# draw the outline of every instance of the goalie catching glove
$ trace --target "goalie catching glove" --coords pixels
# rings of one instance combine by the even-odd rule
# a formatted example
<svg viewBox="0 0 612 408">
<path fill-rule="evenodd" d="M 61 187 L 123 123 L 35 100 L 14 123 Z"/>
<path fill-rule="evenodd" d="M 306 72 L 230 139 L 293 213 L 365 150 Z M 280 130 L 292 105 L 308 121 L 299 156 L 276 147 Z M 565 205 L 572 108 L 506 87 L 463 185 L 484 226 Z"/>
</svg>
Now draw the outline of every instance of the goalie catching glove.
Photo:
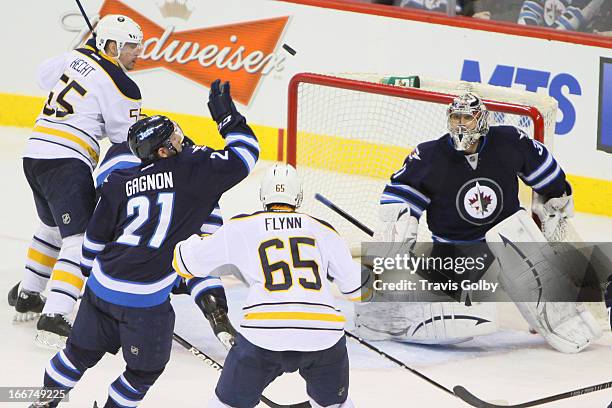
<svg viewBox="0 0 612 408">
<path fill-rule="evenodd" d="M 230 85 L 228 81 L 221 84 L 221 80 L 217 79 L 211 85 L 209 96 L 208 107 L 212 117 L 217 124 L 219 133 L 224 137 L 234 128 L 239 124 L 245 122 L 245 119 L 237 110 L 230 94 Z"/>
<path fill-rule="evenodd" d="M 546 200 L 544 197 L 536 193 L 533 198 L 532 209 L 533 213 L 537 215 L 541 223 L 541 229 L 546 239 L 553 242 L 562 241 L 565 237 L 567 226 L 567 218 L 574 217 L 574 205 L 572 195 L 563 194 L 563 196 Z"/>
</svg>

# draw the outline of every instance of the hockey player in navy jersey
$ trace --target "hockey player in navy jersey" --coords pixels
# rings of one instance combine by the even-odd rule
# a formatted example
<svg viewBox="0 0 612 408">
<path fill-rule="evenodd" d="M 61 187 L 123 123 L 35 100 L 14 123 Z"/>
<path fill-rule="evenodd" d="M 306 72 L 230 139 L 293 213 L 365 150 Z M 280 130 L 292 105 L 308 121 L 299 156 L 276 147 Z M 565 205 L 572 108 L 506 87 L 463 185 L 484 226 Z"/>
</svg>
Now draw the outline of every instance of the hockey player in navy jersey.
<svg viewBox="0 0 612 408">
<path fill-rule="evenodd" d="M 573 216 L 574 207 L 571 188 L 561 167 L 543 144 L 530 138 L 521 129 L 511 126 L 489 126 L 488 110 L 479 97 L 472 93 L 466 93 L 455 98 L 447 110 L 448 133 L 438 139 L 419 144 L 405 160 L 402 168 L 392 175 L 381 196 L 380 207 L 381 226 L 377 236 L 380 241 L 411 243 L 416 241 L 419 221 L 425 210 L 436 250 L 436 243 L 449 244 L 464 244 L 491 241 L 502 232 L 507 236 L 519 236 L 519 241 L 536 242 L 558 239 L 568 217 Z M 590 318 L 572 303 L 554 316 L 553 307 L 549 307 L 549 317 L 544 312 L 534 317 L 529 305 L 517 303 L 519 309 L 534 328 L 540 332 L 553 347 L 564 352 L 577 352 L 585 347 L 600 334 Z M 519 178 L 536 193 L 531 209 L 543 223 L 541 233 L 531 218 L 525 215 L 519 202 Z M 473 333 L 463 332 L 454 337 L 438 336 L 419 340 L 423 342 L 439 343 L 468 340 Z M 415 310 L 415 315 L 432 324 L 443 317 L 430 315 L 432 308 L 420 313 L 421 304 L 416 303 L 405 306 Z M 369 322 L 365 318 L 362 322 L 362 335 L 367 335 Z M 512 273 L 502 262 L 500 277 Z M 556 327 L 541 323 L 547 317 Z M 507 280 L 520 279 L 508 275 Z M 408 334 L 403 340 L 412 341 Z M 512 299 L 515 294 L 507 292 Z M 376 312 L 369 317 L 375 318 Z"/>
<path fill-rule="evenodd" d="M 228 348 L 232 345 L 228 341 L 234 333 L 234 329 L 227 320 L 227 304 L 225 292 L 221 280 L 213 275 L 205 278 L 197 277 L 183 280 L 171 293 L 178 294 L 189 294 L 208 320 L 215 334 L 224 346 Z M 100 190 L 103 184 L 113 171 L 135 167 L 141 164 L 141 160 L 131 152 L 127 142 L 113 144 L 107 151 L 95 174 L 95 180 L 96 190 Z M 224 223 L 218 201 L 214 208 L 202 225 L 194 225 L 193 232 L 203 235 L 213 234 Z M 176 131 L 182 139 L 182 148 L 194 146 L 194 142 L 184 134 L 179 124 L 173 121 Z M 222 310 L 223 314 L 219 314 L 218 310 Z M 220 309 L 211 305 L 221 306 Z"/>
<path fill-rule="evenodd" d="M 234 345 L 230 350 L 209 407 L 226 407 L 247 408 L 257 406 L 264 389 L 276 378 L 286 372 L 298 371 L 305 380 L 312 407 L 354 407 L 348 395 L 349 365 L 344 333 L 345 318 L 337 307 L 331 290 L 332 280 L 347 298 L 357 301 L 368 297 L 369 290 L 364 289 L 359 265 L 353 261 L 347 245 L 330 225 L 325 222 L 296 211 L 302 200 L 301 184 L 293 167 L 283 164 L 276 164 L 268 170 L 261 183 L 260 197 L 265 209 L 252 214 L 237 216 L 223 225 L 215 234 L 204 238 L 194 235 L 176 246 L 173 264 L 178 273 L 187 277 L 197 276 L 208 277 L 211 270 L 227 264 L 235 265 L 249 286 L 243 319 Z"/>
<path fill-rule="evenodd" d="M 88 41 L 85 46 L 45 61 L 39 68 L 38 84 L 50 94 L 37 119 L 23 155 L 24 172 L 33 194 L 40 223 L 33 236 L 27 255 L 25 268 L 20 290 L 15 285 L 9 296 L 9 303 L 14 305 L 16 310 L 15 321 L 25 321 L 38 317 L 36 343 L 47 347 L 62 348 L 72 326 L 65 316 L 72 312 L 83 287 L 84 279 L 79 268 L 80 250 L 86 226 L 95 206 L 95 193 L 91 174 L 97 165 L 100 151 L 99 140 L 108 137 L 112 143 L 124 142 L 130 126 L 138 120 L 141 104 L 141 94 L 137 84 L 125 73 L 133 68 L 141 51 L 143 34 L 138 24 L 128 17 L 120 15 L 107 15 L 100 20 L 96 28 L 96 38 Z M 49 298 L 45 300 L 41 294 L 49 281 Z"/>
<path fill-rule="evenodd" d="M 253 168 L 259 156 L 258 141 L 243 117 L 236 109 L 231 99 L 229 83 L 221 85 L 217 79 L 211 86 L 208 107 L 226 143 L 225 149 L 217 151 L 203 146 L 183 147 L 173 122 L 162 116 L 154 116 L 140 120 L 129 129 L 128 140 L 131 151 L 143 162 L 139 166 L 113 172 L 102 186 L 100 198 L 86 231 L 81 262 L 84 274 L 89 275 L 81 304 L 65 349 L 56 354 L 45 368 L 44 387 L 58 387 L 68 391 L 74 387 L 87 369 L 93 367 L 107 352 L 115 353 L 121 348 L 127 369 L 109 386 L 105 408 L 137 406 L 164 369 L 169 359 L 174 325 L 174 313 L 169 301 L 169 294 L 180 280 L 172 268 L 172 252 L 176 243 L 193 233 L 193 225 L 202 225 L 211 213 L 222 194 L 245 178 Z M 60 401 L 39 401 L 36 406 L 55 407 Z M 223 317 L 223 312 L 214 317 Z"/>
</svg>

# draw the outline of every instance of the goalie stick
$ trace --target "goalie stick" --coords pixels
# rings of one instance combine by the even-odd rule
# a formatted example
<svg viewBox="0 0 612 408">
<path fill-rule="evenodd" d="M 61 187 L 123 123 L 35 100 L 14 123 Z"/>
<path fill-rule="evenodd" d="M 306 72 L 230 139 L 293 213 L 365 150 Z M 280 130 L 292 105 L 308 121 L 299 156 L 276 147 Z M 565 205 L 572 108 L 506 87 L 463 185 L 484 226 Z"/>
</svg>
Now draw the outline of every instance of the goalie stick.
<svg viewBox="0 0 612 408">
<path fill-rule="evenodd" d="M 179 344 L 205 363 L 207 365 L 220 372 L 223 368 L 222 365 L 190 343 L 185 339 L 176 333 L 173 333 L 173 339 Z M 262 395 L 261 400 L 264 404 L 271 408 L 311 408 L 310 402 L 306 401 L 295 404 L 283 405 L 285 404 L 279 404 L 274 402 Z"/>
<path fill-rule="evenodd" d="M 346 335 L 356 340 L 363 345 L 376 352 L 403 368 L 404 368 L 442 390 L 459 398 L 473 407 L 482 408 L 500 408 L 505 407 L 522 408 L 535 406 L 555 401 L 574 397 L 610 388 L 612 388 L 612 381 L 602 383 L 578 389 L 557 394 L 542 398 L 513 405 L 499 405 L 491 402 L 487 402 L 477 397 L 461 385 L 454 386 L 452 391 L 388 354 L 348 331 L 345 331 Z M 372 237 L 374 234 L 372 230 L 328 199 L 317 192 L 315 199 L 319 201 L 354 225 L 368 235 Z"/>
</svg>

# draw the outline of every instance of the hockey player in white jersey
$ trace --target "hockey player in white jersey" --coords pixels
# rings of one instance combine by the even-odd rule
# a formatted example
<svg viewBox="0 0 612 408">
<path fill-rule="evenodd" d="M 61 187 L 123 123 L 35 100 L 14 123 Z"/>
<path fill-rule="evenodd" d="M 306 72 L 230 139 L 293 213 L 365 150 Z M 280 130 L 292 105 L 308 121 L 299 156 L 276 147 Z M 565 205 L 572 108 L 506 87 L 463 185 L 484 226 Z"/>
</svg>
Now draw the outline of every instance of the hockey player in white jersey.
<svg viewBox="0 0 612 408">
<path fill-rule="evenodd" d="M 38 82 L 42 88 L 49 91 L 49 95 L 35 123 L 32 134 L 27 142 L 23 158 L 24 173 L 32 190 L 40 223 L 33 237 L 27 254 L 25 272 L 15 304 L 17 321 L 31 320 L 42 313 L 38 321 L 37 343 L 50 347 L 62 347 L 71 329 L 71 323 L 65 318 L 72 310 L 81 292 L 84 282 L 79 266 L 84 231 L 95 206 L 95 192 L 91 173 L 98 163 L 100 151 L 99 140 L 107 136 L 113 144 L 126 141 L 129 127 L 140 118 L 141 96 L 138 86 L 125 73 L 132 69 L 141 51 L 143 34 L 138 24 L 128 17 L 120 15 L 107 15 L 100 20 L 96 28 L 96 36 L 88 41 L 85 46 L 45 61 L 38 70 Z M 45 301 L 41 294 L 50 278 L 49 298 Z"/>
<path fill-rule="evenodd" d="M 208 276 L 209 271 L 226 264 L 235 265 L 249 286 L 238 335 L 225 361 L 225 365 L 209 407 L 256 407 L 263 391 L 277 376 L 298 370 L 306 382 L 312 407 L 353 407 L 348 392 L 349 367 L 344 332 L 345 317 L 336 306 L 331 287 L 332 280 L 345 296 L 356 301 L 362 299 L 362 290 L 367 294 L 358 264 L 354 262 L 346 244 L 332 227 L 325 222 L 295 211 L 302 201 L 301 185 L 294 168 L 284 164 L 277 164 L 269 169 L 262 181 L 260 195 L 265 210 L 235 217 L 210 236 L 205 238 L 195 235 L 177 245 L 174 256 L 174 269 L 185 277 Z"/>
<path fill-rule="evenodd" d="M 528 302 L 526 294 L 534 287 L 544 291 L 549 290 L 539 283 L 549 278 L 553 287 L 564 277 L 554 275 L 556 270 L 542 259 L 546 240 L 559 240 L 567 226 L 567 218 L 573 216 L 572 190 L 561 167 L 543 144 L 529 138 L 524 131 L 512 126 L 489 126 L 487 107 L 476 94 L 466 93 L 455 98 L 447 110 L 448 133 L 438 139 L 419 144 L 406 159 L 402 168 L 392 175 L 381 196 L 380 209 L 381 222 L 378 237 L 379 241 L 412 244 L 416 241 L 420 216 L 427 210 L 427 221 L 436 248 L 502 241 L 502 237 L 513 242 L 530 242 L 538 250 L 530 253 L 541 263 L 537 274 L 517 268 L 505 254 L 499 252 L 500 245 L 489 245 L 496 259 L 489 271 L 499 268 L 499 279 L 527 321 L 557 350 L 569 353 L 581 351 L 602 333 L 590 312 L 577 302 Z M 421 322 L 411 327 L 435 326 L 432 335 L 421 337 L 410 331 L 395 339 L 438 344 L 468 340 L 479 333 L 478 328 L 493 321 L 460 328 L 457 315 L 481 317 L 481 313 L 490 314 L 485 303 L 469 307 L 456 303 L 440 304 L 436 307 L 416 303 L 407 305 L 398 314 L 399 318 L 411 316 Z M 362 336 L 385 334 L 390 338 L 389 330 L 381 330 L 389 313 L 377 309 L 391 306 L 378 304 L 372 308 L 365 304 L 358 313 L 357 324 Z M 521 207 L 518 197 L 518 178 L 537 192 L 531 208 L 542 222 L 542 232 Z"/>
</svg>

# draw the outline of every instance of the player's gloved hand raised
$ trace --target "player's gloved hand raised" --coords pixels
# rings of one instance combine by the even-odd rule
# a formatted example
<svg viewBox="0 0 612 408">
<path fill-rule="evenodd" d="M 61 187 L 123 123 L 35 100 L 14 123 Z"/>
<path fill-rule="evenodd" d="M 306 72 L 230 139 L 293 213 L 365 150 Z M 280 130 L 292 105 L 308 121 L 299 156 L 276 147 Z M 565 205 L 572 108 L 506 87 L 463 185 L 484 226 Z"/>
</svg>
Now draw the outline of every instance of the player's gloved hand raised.
<svg viewBox="0 0 612 408">
<path fill-rule="evenodd" d="M 208 107 L 212 117 L 218 125 L 218 131 L 224 138 L 227 133 L 237 125 L 245 121 L 245 119 L 237 110 L 231 97 L 230 90 L 230 85 L 228 81 L 223 83 L 218 79 L 211 84 L 209 96 Z"/>
</svg>

